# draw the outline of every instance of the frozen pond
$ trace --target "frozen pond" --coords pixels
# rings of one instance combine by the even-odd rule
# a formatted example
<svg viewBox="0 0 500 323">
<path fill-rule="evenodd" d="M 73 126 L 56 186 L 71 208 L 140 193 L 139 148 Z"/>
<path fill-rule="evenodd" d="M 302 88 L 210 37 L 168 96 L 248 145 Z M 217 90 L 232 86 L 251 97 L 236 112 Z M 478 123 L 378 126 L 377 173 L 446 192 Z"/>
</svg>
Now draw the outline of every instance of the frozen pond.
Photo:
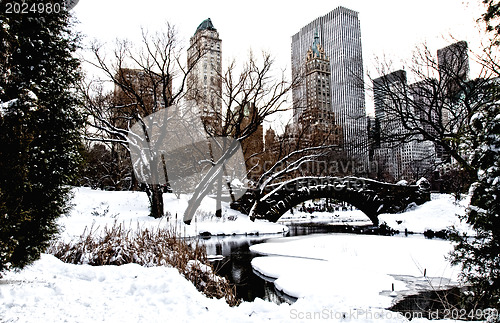
<svg viewBox="0 0 500 323">
<path fill-rule="evenodd" d="M 277 303 L 287 302 L 292 304 L 297 298 L 321 295 L 330 298 L 338 298 L 339 302 L 349 306 L 388 308 L 403 297 L 434 288 L 445 289 L 454 286 L 458 269 L 449 266 L 444 257 L 451 248 L 449 241 L 425 239 L 422 235 L 404 236 L 386 236 L 342 233 L 352 229 L 358 232 L 369 232 L 368 227 L 353 229 L 349 227 L 331 226 L 299 226 L 291 226 L 286 238 L 278 235 L 212 237 L 204 240 L 209 255 L 222 255 L 223 259 L 214 261 L 214 265 L 218 270 L 219 274 L 227 277 L 236 285 L 238 296 L 248 302 L 260 298 Z"/>
<path fill-rule="evenodd" d="M 262 235 L 251 235 L 213 236 L 200 239 L 206 246 L 208 255 L 224 257 L 212 257 L 219 260 L 214 260 L 213 264 L 219 274 L 228 278 L 232 283 L 236 285 L 238 296 L 246 301 L 253 301 L 256 297 L 277 303 L 286 302 L 291 303 L 296 299 L 280 292 L 275 289 L 272 278 L 264 276 L 254 270 L 251 265 L 252 259 L 259 255 L 250 251 L 250 246 L 263 243 L 269 240 L 285 236 L 304 236 L 314 234 L 319 234 L 357 231 L 366 229 L 366 227 L 355 228 L 348 226 L 325 226 L 303 225 L 291 225 L 287 233 L 282 234 Z"/>
<path fill-rule="evenodd" d="M 207 254 L 213 256 L 224 256 L 219 260 L 214 260 L 212 263 L 218 274 L 227 278 L 236 286 L 238 297 L 246 301 L 252 301 L 256 298 L 267 300 L 278 304 L 286 300 L 279 296 L 274 287 L 273 283 L 263 279 L 252 269 L 251 261 L 257 255 L 250 251 L 250 246 L 256 244 L 265 242 L 267 240 L 278 237 L 275 235 L 268 235 L 266 236 L 238 236 L 212 237 L 201 240 L 207 246 Z"/>
</svg>

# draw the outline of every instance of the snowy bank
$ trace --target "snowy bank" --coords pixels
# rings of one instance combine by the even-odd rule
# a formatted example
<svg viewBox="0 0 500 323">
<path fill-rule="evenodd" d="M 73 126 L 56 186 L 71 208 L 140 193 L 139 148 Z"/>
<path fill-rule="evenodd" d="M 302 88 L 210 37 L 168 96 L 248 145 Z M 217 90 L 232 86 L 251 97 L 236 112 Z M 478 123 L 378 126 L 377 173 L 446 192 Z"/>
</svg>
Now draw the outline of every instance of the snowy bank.
<svg viewBox="0 0 500 323">
<path fill-rule="evenodd" d="M 401 322 L 406 321 L 399 314 L 375 308 L 347 307 L 340 297 L 325 295 L 318 295 L 301 299 L 292 305 L 284 304 L 278 305 L 258 299 L 253 302 L 244 302 L 237 307 L 231 308 L 221 299 L 208 299 L 199 292 L 174 269 L 165 267 L 151 267 L 147 268 L 134 264 L 119 266 L 92 266 L 66 264 L 49 255 L 42 255 L 41 259 L 19 273 L 10 273 L 0 280 L 0 317 L 3 322 L 118 322 L 128 323 L 149 322 L 310 322 L 312 317 L 330 321 Z"/>
<path fill-rule="evenodd" d="M 209 233 L 213 235 L 252 234 L 262 234 L 281 233 L 287 230 L 286 226 L 265 221 L 251 221 L 248 216 L 229 208 L 228 203 L 223 203 L 223 218 L 217 218 L 213 215 L 215 211 L 215 200 L 209 197 L 204 198 L 191 225 L 185 225 L 182 220 L 183 212 L 187 208 L 189 196 L 182 194 L 178 200 L 172 192 L 163 194 L 165 211 L 169 215 L 160 219 L 155 219 L 149 216 L 149 202 L 145 192 L 119 191 L 109 191 L 93 190 L 89 188 L 76 188 L 72 190 L 74 196 L 72 200 L 73 207 L 68 216 L 61 217 L 58 222 L 61 227 L 61 239 L 70 240 L 80 236 L 86 230 L 91 228 L 97 232 L 106 226 L 111 227 L 115 222 L 131 229 L 142 228 L 162 228 L 171 227 L 182 236 L 195 236 L 201 233 Z"/>
<path fill-rule="evenodd" d="M 280 306 L 262 301 L 249 304 L 236 309 L 229 307 L 223 299 L 209 299 L 197 291 L 194 286 L 179 274 L 176 269 L 164 267 L 153 267 L 147 268 L 134 264 L 119 266 L 95 266 L 66 264 L 49 255 L 42 255 L 41 259 L 19 273 L 9 273 L 0 282 L 0 317 L 3 322 L 181 322 L 205 321 L 210 322 L 254 322 L 254 318 L 259 319 L 272 318 Z"/>
<path fill-rule="evenodd" d="M 449 194 L 431 194 L 431 201 L 427 202 L 422 205 L 413 207 L 402 213 L 394 214 L 382 214 L 378 216 L 380 223 L 385 223 L 394 230 L 398 230 L 402 232 L 406 229 L 410 232 L 417 233 L 423 233 L 428 230 L 436 231 L 446 230 L 454 226 L 461 232 L 466 232 L 470 235 L 474 233 L 470 226 L 466 223 L 461 221 L 459 216 L 464 215 L 467 208 L 470 202 L 470 198 L 464 198 L 457 202 L 453 196 Z"/>
</svg>

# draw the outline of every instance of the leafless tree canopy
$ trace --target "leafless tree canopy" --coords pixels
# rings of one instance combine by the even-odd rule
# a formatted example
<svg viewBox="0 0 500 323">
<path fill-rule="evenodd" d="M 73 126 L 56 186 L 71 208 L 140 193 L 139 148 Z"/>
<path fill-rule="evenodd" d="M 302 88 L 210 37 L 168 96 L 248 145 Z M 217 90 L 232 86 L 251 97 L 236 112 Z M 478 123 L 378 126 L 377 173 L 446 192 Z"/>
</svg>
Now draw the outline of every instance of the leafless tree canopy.
<svg viewBox="0 0 500 323">
<path fill-rule="evenodd" d="M 460 145 L 463 138 L 474 138 L 473 130 L 469 127 L 472 116 L 490 103 L 494 92 L 493 79 L 498 76 L 494 69 L 496 64 L 494 60 L 476 57 L 481 66 L 480 74 L 475 79 L 468 79 L 468 48 L 458 45 L 446 47 L 446 52 L 440 53 L 442 59 L 438 60 L 426 45 L 416 50 L 410 64 L 406 67 L 406 71 L 399 73 L 393 70 L 390 62 L 379 62 L 378 73 L 383 76 L 372 80 L 375 103 L 382 112 L 382 118 L 389 121 L 379 125 L 380 141 L 400 143 L 416 140 L 430 140 L 456 160 L 464 169 L 472 171 L 466 156 L 462 156 Z M 406 78 L 408 74 L 418 81 L 409 85 Z"/>
<path fill-rule="evenodd" d="M 188 65 L 181 63 L 182 48 L 178 44 L 174 27 L 167 25 L 165 32 L 152 34 L 143 31 L 141 44 L 138 48 L 126 41 L 118 41 L 111 56 L 107 57 L 104 47 L 94 43 L 91 49 L 94 59 L 89 62 L 105 74 L 107 80 L 113 83 L 114 89 L 113 93 L 106 92 L 101 82 L 92 81 L 82 85 L 81 89 L 86 101 L 86 108 L 90 130 L 87 139 L 108 143 L 113 147 L 121 146 L 121 155 L 127 155 L 137 142 L 129 138 L 135 134 L 131 130 L 133 126 L 141 125 L 147 138 L 147 116 L 180 103 L 185 99 L 190 103 L 193 99 L 192 94 L 201 91 L 191 91 L 192 72 L 198 62 L 207 51 L 203 47 L 197 48 L 195 55 L 190 54 Z M 197 102 L 208 137 L 231 137 L 240 142 L 251 136 L 269 115 L 287 109 L 287 93 L 296 83 L 287 80 L 284 71 L 277 78 L 274 73 L 274 62 L 270 54 L 264 53 L 258 58 L 251 54 L 246 62 L 240 67 L 234 60 L 225 70 L 219 70 L 216 79 L 222 85 L 220 93 L 216 93 L 220 100 L 208 102 L 201 99 Z M 205 195 L 209 192 L 214 178 L 220 178 L 224 169 L 217 166 L 228 160 L 235 152 L 235 147 L 212 147 L 210 151 L 218 151 L 223 153 L 212 155 L 211 163 L 213 167 L 200 182 L 186 212 L 192 215 Z M 148 184 L 144 186 L 150 198 L 153 216 L 162 216 L 161 186 Z M 160 166 L 162 162 L 166 171 L 164 155 L 152 156 Z M 210 145 L 219 145 L 226 141 L 212 140 Z"/>
<path fill-rule="evenodd" d="M 106 76 L 105 82 L 111 82 L 114 86 L 114 92 L 106 92 L 103 80 L 89 81 L 81 86 L 81 91 L 86 101 L 85 109 L 88 115 L 88 123 L 91 130 L 87 136 L 88 140 L 110 143 L 114 149 L 118 150 L 117 146 L 123 147 L 116 153 L 126 159 L 131 147 L 135 143 L 129 140 L 132 126 L 138 123 L 142 126 L 147 137 L 145 117 L 159 111 L 176 103 L 183 97 L 188 76 L 192 68 L 186 67 L 181 61 L 182 48 L 178 43 L 175 28 L 167 23 L 165 31 L 152 34 L 142 30 L 142 41 L 138 47 L 125 40 L 118 41 L 110 57 L 104 46 L 95 43 L 90 47 L 94 58 L 88 61 Z M 145 185 L 152 207 L 152 215 L 158 217 L 163 215 L 163 207 L 161 195 L 163 189 L 158 185 Z M 200 49 L 193 59 L 200 59 L 204 53 Z M 174 79 L 177 83 L 174 89 Z"/>
<path fill-rule="evenodd" d="M 222 104 L 222 109 L 217 106 L 211 106 L 204 111 L 209 111 L 209 118 L 204 120 L 207 132 L 211 137 L 228 136 L 235 138 L 237 143 L 243 141 L 251 136 L 268 116 L 287 109 L 287 95 L 296 83 L 286 79 L 284 70 L 277 79 L 273 74 L 274 62 L 269 53 L 263 53 L 260 61 L 251 54 L 238 73 L 238 66 L 234 60 L 219 76 L 222 83 L 222 90 L 219 94 Z M 200 182 L 190 202 L 184 216 L 185 221 L 189 222 L 204 196 L 208 193 L 213 180 L 223 176 L 224 167 L 217 167 L 232 157 L 236 152 L 236 148 L 231 145 L 227 147 L 217 147 L 218 150 L 224 152 L 217 160 L 213 160 L 213 167 Z M 230 184 L 226 183 L 230 190 Z M 211 102 L 204 102 L 205 105 Z"/>
</svg>

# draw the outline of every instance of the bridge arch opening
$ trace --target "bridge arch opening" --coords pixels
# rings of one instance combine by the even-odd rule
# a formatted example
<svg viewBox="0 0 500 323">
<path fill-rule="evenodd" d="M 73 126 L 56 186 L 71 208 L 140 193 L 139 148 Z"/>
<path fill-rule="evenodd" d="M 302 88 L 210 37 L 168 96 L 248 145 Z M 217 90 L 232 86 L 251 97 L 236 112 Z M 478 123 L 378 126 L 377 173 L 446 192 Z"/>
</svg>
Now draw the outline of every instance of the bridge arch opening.
<svg viewBox="0 0 500 323">
<path fill-rule="evenodd" d="M 365 225 L 373 224 L 370 218 L 361 210 L 352 204 L 345 201 L 327 197 L 328 198 L 310 199 L 306 200 L 293 206 L 278 219 L 278 222 L 285 223 L 303 222 L 330 223 L 349 223 Z"/>
<path fill-rule="evenodd" d="M 378 225 L 377 213 L 371 211 L 366 202 L 359 198 L 359 194 L 347 191 L 338 192 L 334 190 L 330 191 L 320 190 L 317 191 L 313 190 L 307 190 L 307 192 L 298 192 L 275 202 L 277 203 L 269 209 L 265 217 L 272 222 L 277 222 L 281 216 L 298 205 L 311 200 L 319 200 L 328 198 L 332 200 L 342 201 L 344 203 L 351 205 L 362 212 L 374 225 Z"/>
</svg>

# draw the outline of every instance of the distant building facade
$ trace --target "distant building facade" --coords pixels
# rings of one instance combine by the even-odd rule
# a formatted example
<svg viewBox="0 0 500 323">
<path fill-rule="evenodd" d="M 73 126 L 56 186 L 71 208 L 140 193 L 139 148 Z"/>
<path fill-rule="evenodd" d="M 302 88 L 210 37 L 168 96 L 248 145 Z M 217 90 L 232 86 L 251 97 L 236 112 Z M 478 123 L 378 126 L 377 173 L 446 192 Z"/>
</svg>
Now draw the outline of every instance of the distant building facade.
<svg viewBox="0 0 500 323">
<path fill-rule="evenodd" d="M 301 131 L 303 139 L 308 141 L 310 146 L 325 145 L 334 145 L 341 148 L 343 144 L 342 135 L 342 127 L 336 124 L 334 114 L 331 108 L 330 93 L 331 86 L 330 79 L 330 62 L 319 40 L 318 32 L 316 31 L 314 35 L 314 40 L 306 55 L 305 63 L 306 107 L 299 117 L 297 131 Z"/>
<path fill-rule="evenodd" d="M 455 104 L 463 90 L 463 85 L 467 83 L 469 78 L 469 70 L 468 47 L 467 42 L 460 41 L 438 50 L 437 49 L 438 69 L 439 79 L 430 78 L 419 81 L 410 85 L 409 89 L 416 111 L 423 122 L 422 127 L 427 133 L 437 136 L 438 134 L 434 125 L 438 125 L 443 127 L 448 131 L 454 132 L 453 125 L 459 120 L 455 119 L 461 115 L 452 111 Z M 440 145 L 435 145 L 435 155 L 437 164 L 451 162 L 451 155 Z M 440 106 L 436 106 L 436 100 L 439 95 L 445 102 L 441 102 Z"/>
<path fill-rule="evenodd" d="M 310 41 L 317 29 L 320 43 L 323 45 L 325 53 L 330 59 L 330 92 L 329 96 L 331 108 L 336 124 L 342 127 L 343 146 L 350 158 L 367 159 L 368 145 L 365 104 L 365 97 L 363 83 L 363 66 L 360 24 L 357 12 L 343 7 L 338 7 L 324 16 L 318 18 L 302 28 L 299 32 L 292 36 L 291 52 L 292 72 L 292 77 L 298 77 L 305 74 L 305 62 L 310 45 Z M 307 90 L 305 78 L 293 91 L 294 120 L 297 124 L 301 116 L 307 109 Z"/>
<path fill-rule="evenodd" d="M 470 67 L 469 68 L 468 49 L 468 45 L 466 41 L 460 41 L 440 49 L 437 51 L 439 75 L 440 81 L 446 89 L 447 96 L 452 97 L 460 92 L 461 88 L 460 84 L 462 84 L 468 80 Z"/>
<path fill-rule="evenodd" d="M 339 175 L 329 172 L 333 168 L 328 166 L 331 159 L 337 162 L 341 155 L 345 160 L 345 155 L 341 150 L 343 146 L 343 138 L 342 127 L 336 122 L 334 113 L 331 108 L 331 75 L 330 61 L 320 41 L 319 32 L 316 31 L 309 41 L 309 47 L 305 54 L 304 61 L 304 108 L 294 123 L 286 126 L 284 133 L 278 136 L 271 128 L 266 132 L 265 143 L 265 161 L 271 165 L 292 152 L 296 152 L 306 148 L 319 147 L 327 147 L 317 151 L 322 151 L 322 156 L 317 158 L 314 163 L 306 163 L 300 170 L 293 174 L 289 174 L 286 176 L 327 175 Z M 298 159 L 305 156 L 307 152 L 299 152 L 293 158 Z"/>
<path fill-rule="evenodd" d="M 407 93 L 402 89 L 408 89 L 406 71 L 399 70 L 380 77 L 373 81 L 375 107 L 375 123 L 373 133 L 373 137 L 375 141 L 373 157 L 380 167 L 390 176 L 384 180 L 391 180 L 395 181 L 403 179 L 408 180 L 417 180 L 429 171 L 434 163 L 435 153 L 434 144 L 429 141 L 424 141 L 422 135 L 410 134 L 405 134 L 406 131 L 401 121 L 401 117 L 396 111 L 400 110 L 406 113 L 421 113 L 418 111 L 412 111 L 412 107 L 406 106 L 404 98 L 399 99 L 399 107 L 394 106 L 395 101 L 393 96 L 402 93 Z"/>
<path fill-rule="evenodd" d="M 195 33 L 190 39 L 190 46 L 187 52 L 187 61 L 188 69 L 192 69 L 188 75 L 186 99 L 195 101 L 201 109 L 201 116 L 204 123 L 209 124 L 214 128 L 217 124 L 217 120 L 220 116 L 222 108 L 222 83 L 221 79 L 222 63 L 221 65 L 222 55 L 221 40 L 218 32 L 209 17 L 201 23 L 197 28 Z"/>
<path fill-rule="evenodd" d="M 194 101 L 201 109 L 201 118 L 210 135 L 218 135 L 224 117 L 222 114 L 223 109 L 222 104 L 222 79 L 221 75 L 222 71 L 222 43 L 217 30 L 214 26 L 210 18 L 208 18 L 201 23 L 197 28 L 195 33 L 190 40 L 190 46 L 187 53 L 188 59 L 188 68 L 193 70 L 188 74 L 186 99 Z M 259 124 L 255 132 L 241 142 L 242 147 L 249 179 L 256 180 L 262 173 L 263 168 L 262 156 L 264 149 L 263 127 Z M 251 104 L 245 106 L 237 107 L 244 114 L 241 123 L 237 125 L 242 129 L 248 126 L 251 122 L 255 122 L 255 119 L 258 114 L 257 107 Z"/>
</svg>

